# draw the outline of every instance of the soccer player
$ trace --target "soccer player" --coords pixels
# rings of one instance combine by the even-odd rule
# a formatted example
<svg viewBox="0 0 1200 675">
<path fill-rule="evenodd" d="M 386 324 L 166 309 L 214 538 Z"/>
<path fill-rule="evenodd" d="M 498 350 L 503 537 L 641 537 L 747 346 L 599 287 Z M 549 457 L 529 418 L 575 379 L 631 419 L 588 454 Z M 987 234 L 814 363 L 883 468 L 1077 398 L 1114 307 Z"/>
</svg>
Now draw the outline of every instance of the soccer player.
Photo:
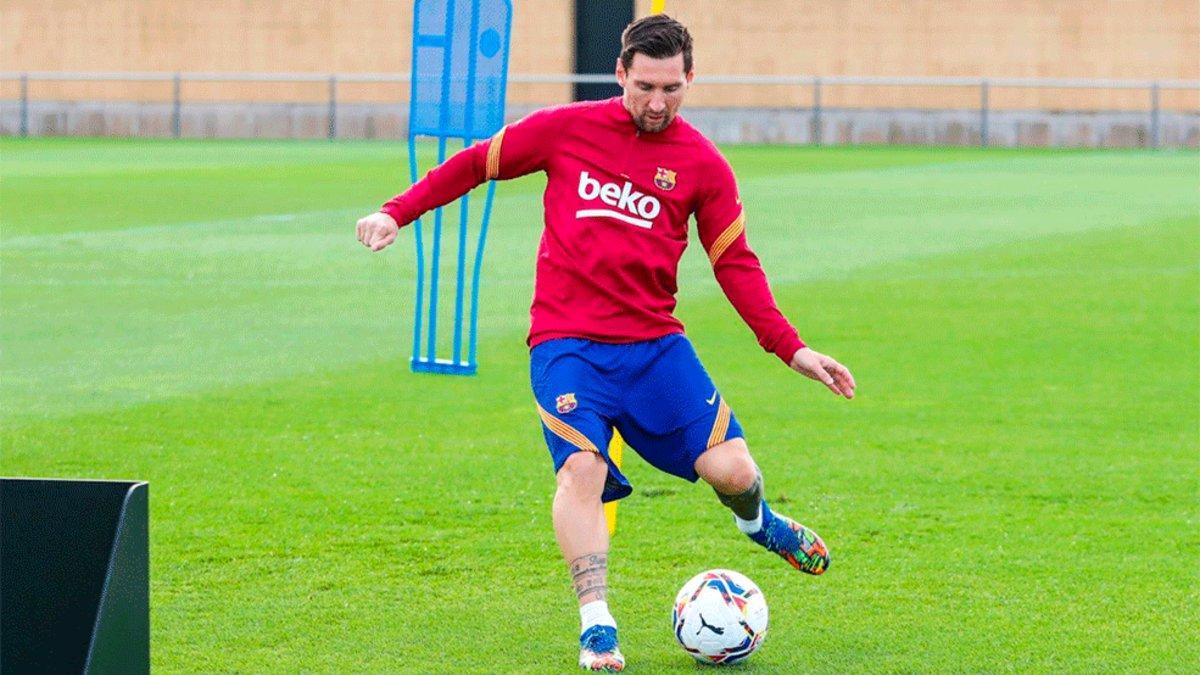
<svg viewBox="0 0 1200 675">
<path fill-rule="evenodd" d="M 553 507 L 554 529 L 581 607 L 580 666 L 592 670 L 622 671 L 615 622 L 606 604 L 608 536 L 601 503 L 629 496 L 633 488 L 606 454 L 614 426 L 633 449 L 655 468 L 692 481 L 702 478 L 732 512 L 737 529 L 802 572 L 819 575 L 829 567 L 826 545 L 813 531 L 770 509 L 764 497 L 762 476 L 748 450 L 738 420 L 706 372 L 674 314 L 677 264 L 688 242 L 688 218 L 695 215 L 698 234 L 722 290 L 763 347 L 799 373 L 823 383 L 832 393 L 852 399 L 856 385 L 850 371 L 833 359 L 807 347 L 777 307 L 758 259 L 747 243 L 743 210 L 732 169 L 714 145 L 676 113 L 693 78 L 692 39 L 683 25 L 661 13 L 635 21 L 625 29 L 615 74 L 624 94 L 609 100 L 582 102 L 539 110 L 447 160 L 405 191 L 356 223 L 359 242 L 376 252 L 395 241 L 399 228 L 426 212 L 455 200 L 484 181 L 545 171 L 544 228 L 539 247 L 529 336 L 531 384 L 557 478 Z"/>
</svg>

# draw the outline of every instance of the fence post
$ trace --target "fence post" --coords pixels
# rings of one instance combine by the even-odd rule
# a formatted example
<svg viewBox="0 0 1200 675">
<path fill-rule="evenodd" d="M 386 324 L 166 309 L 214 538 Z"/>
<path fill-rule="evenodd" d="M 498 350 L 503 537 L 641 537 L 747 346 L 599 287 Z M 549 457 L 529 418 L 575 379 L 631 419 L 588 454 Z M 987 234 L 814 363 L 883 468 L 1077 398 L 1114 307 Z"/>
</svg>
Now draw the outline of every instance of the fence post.
<svg viewBox="0 0 1200 675">
<path fill-rule="evenodd" d="M 20 77 L 20 111 L 19 132 L 21 137 L 28 137 L 28 132 L 29 111 L 28 88 L 28 73 L 22 73 Z"/>
<path fill-rule="evenodd" d="M 811 132 L 812 143 L 818 145 L 822 144 L 823 138 L 822 111 L 821 92 L 821 77 L 815 77 L 813 83 L 812 125 Z"/>
<path fill-rule="evenodd" d="M 1150 121 L 1151 131 L 1151 139 L 1152 147 L 1159 148 L 1161 143 L 1160 96 L 1160 86 L 1158 81 L 1154 81 L 1151 86 L 1150 92 L 1151 96 L 1151 117 Z"/>
<path fill-rule="evenodd" d="M 327 136 L 329 140 L 333 140 L 337 138 L 337 75 L 330 75 L 328 85 L 328 117 Z"/>
<path fill-rule="evenodd" d="M 990 85 L 988 79 L 982 79 L 980 86 L 980 141 L 981 147 L 989 147 L 989 93 Z"/>
<path fill-rule="evenodd" d="M 181 74 L 177 71 L 172 78 L 172 134 L 174 138 L 181 138 Z"/>
</svg>

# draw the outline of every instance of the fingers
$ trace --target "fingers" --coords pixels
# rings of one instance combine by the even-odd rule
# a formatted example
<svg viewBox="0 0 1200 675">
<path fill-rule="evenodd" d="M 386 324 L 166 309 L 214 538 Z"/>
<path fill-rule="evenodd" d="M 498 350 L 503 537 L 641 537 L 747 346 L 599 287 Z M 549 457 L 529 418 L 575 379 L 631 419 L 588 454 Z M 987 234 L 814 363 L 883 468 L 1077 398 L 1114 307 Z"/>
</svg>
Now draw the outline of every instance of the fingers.
<svg viewBox="0 0 1200 675">
<path fill-rule="evenodd" d="M 825 385 L 833 394 L 849 399 L 854 398 L 856 383 L 850 371 L 844 366 L 826 355 L 806 350 L 806 353 L 798 353 L 791 364 L 794 369 L 810 378 L 818 381 Z"/>
<path fill-rule="evenodd" d="M 822 359 L 811 358 L 797 358 L 792 367 L 802 374 L 823 384 L 833 393 L 837 395 L 842 395 L 833 376 L 826 369 Z"/>
<path fill-rule="evenodd" d="M 846 367 L 839 363 L 838 366 L 842 374 L 848 383 L 851 389 L 857 388 L 856 382 L 852 374 Z"/>
<path fill-rule="evenodd" d="M 848 399 L 852 399 L 854 396 L 854 392 L 853 387 L 850 386 L 849 383 L 839 376 L 834 378 L 834 385 L 831 387 L 835 393 Z"/>
<path fill-rule="evenodd" d="M 817 370 L 818 375 L 817 379 L 823 383 L 830 391 L 836 395 L 842 395 L 842 393 L 837 382 L 824 368 Z"/>
<path fill-rule="evenodd" d="M 810 373 L 810 377 L 819 381 L 832 389 L 835 387 L 835 381 L 831 374 L 823 367 L 823 364 L 818 364 L 817 367 L 811 369 Z"/>
<path fill-rule="evenodd" d="M 837 362 L 827 357 L 822 360 L 821 366 L 826 375 L 830 378 L 830 382 L 827 383 L 827 387 L 837 395 L 850 398 L 853 394 L 839 371 L 840 366 Z"/>
<path fill-rule="evenodd" d="M 826 365 L 826 370 L 831 374 L 836 386 L 836 392 L 848 399 L 854 398 L 854 391 L 856 384 L 849 370 L 839 363 L 830 359 L 831 363 Z"/>
<path fill-rule="evenodd" d="M 398 227 L 392 226 L 394 221 L 388 217 L 385 222 L 380 222 L 377 213 L 358 220 L 356 224 L 356 235 L 359 242 L 374 252 L 381 250 L 395 241 L 398 233 Z"/>
<path fill-rule="evenodd" d="M 397 231 L 378 231 L 370 246 L 371 250 L 375 252 L 381 250 L 394 242 L 397 236 Z"/>
</svg>

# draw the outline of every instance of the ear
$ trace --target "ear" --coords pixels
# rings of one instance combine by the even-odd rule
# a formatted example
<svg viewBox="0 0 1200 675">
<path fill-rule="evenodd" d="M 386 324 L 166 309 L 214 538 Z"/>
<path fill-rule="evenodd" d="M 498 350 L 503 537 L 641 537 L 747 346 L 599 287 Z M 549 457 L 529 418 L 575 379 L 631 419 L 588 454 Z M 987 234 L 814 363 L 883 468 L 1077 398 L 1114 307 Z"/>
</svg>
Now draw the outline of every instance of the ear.
<svg viewBox="0 0 1200 675">
<path fill-rule="evenodd" d="M 620 58 L 618 57 L 616 61 L 615 69 L 615 73 L 618 83 L 621 87 L 625 87 L 625 82 L 627 75 L 626 71 Z"/>
<path fill-rule="evenodd" d="M 690 86 L 692 83 L 695 75 L 694 68 L 685 74 L 686 83 Z"/>
</svg>

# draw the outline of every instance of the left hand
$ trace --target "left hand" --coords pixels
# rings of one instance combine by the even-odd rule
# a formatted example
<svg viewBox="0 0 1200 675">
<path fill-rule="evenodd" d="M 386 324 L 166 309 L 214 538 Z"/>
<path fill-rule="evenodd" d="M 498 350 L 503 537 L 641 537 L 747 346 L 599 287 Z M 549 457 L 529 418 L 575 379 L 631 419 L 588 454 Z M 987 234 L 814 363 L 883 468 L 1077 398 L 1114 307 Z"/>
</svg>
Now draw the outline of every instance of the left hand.
<svg viewBox="0 0 1200 675">
<path fill-rule="evenodd" d="M 788 365 L 795 371 L 812 379 L 822 382 L 835 394 L 850 399 L 854 398 L 855 381 L 849 370 L 833 358 L 805 347 L 795 353 Z"/>
</svg>

